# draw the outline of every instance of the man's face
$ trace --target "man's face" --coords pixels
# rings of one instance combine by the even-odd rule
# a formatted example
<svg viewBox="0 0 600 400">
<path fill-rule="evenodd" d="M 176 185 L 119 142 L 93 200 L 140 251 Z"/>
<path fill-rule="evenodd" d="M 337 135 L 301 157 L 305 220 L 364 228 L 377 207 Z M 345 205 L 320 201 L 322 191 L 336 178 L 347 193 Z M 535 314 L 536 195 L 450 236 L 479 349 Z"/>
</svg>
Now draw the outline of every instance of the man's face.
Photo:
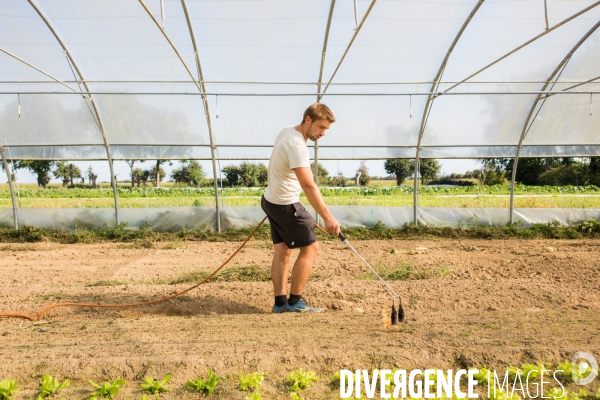
<svg viewBox="0 0 600 400">
<path fill-rule="evenodd" d="M 308 123 L 307 136 L 311 141 L 316 141 L 322 137 L 325 136 L 326 130 L 330 128 L 331 123 L 326 120 L 321 120 L 311 121 L 310 117 L 307 116 L 306 122 Z"/>
</svg>

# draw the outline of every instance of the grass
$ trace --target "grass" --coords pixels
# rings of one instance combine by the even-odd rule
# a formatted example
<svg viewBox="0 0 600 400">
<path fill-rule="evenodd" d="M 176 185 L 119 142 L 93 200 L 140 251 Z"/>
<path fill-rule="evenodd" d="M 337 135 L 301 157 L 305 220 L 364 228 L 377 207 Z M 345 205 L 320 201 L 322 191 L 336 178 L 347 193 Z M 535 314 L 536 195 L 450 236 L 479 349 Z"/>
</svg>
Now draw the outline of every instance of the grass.
<svg viewBox="0 0 600 400">
<path fill-rule="evenodd" d="M 374 268 L 380 276 L 386 281 L 407 280 L 438 279 L 453 275 L 454 271 L 450 268 L 445 266 L 432 266 L 429 268 L 416 269 L 408 263 L 404 263 L 398 266 L 392 266 L 380 264 Z M 361 279 L 372 280 L 377 279 L 370 271 L 361 276 Z"/>
<path fill-rule="evenodd" d="M 260 269 L 257 265 L 251 265 L 247 266 L 235 267 L 225 269 L 221 271 L 210 280 L 213 282 L 267 282 L 271 280 L 271 275 L 269 270 Z M 199 282 L 209 276 L 212 271 L 197 271 L 186 273 L 168 282 L 170 285 L 178 284 Z"/>
<path fill-rule="evenodd" d="M 192 241 L 208 241 L 219 242 L 230 241 L 237 242 L 245 240 L 253 228 L 246 228 L 218 233 L 214 231 L 198 229 L 194 230 L 185 229 L 178 232 L 153 231 L 146 228 L 135 230 L 126 229 L 128 224 L 122 224 L 114 228 L 103 228 L 96 230 L 78 229 L 74 232 L 66 232 L 27 226 L 23 226 L 18 230 L 8 227 L 0 226 L 0 243 L 22 243 L 51 242 L 67 244 L 80 243 L 129 243 L 126 247 L 140 249 L 156 247 L 158 242 L 166 242 L 165 248 L 173 248 L 183 242 Z M 588 220 L 577 225 L 563 226 L 555 221 L 544 224 L 536 224 L 528 228 L 521 228 L 516 225 L 486 226 L 451 228 L 406 224 L 400 228 L 389 228 L 379 222 L 370 228 L 348 228 L 343 231 L 350 240 L 395 239 L 409 240 L 443 238 L 480 239 L 508 239 L 512 238 L 525 239 L 600 239 L 600 223 L 594 220 Z M 270 240 L 270 228 L 266 225 L 261 225 L 252 240 Z M 326 236 L 317 230 L 316 234 L 319 240 L 328 241 L 338 240 L 330 236 Z"/>
<path fill-rule="evenodd" d="M 455 187 L 424 186 L 419 189 L 419 204 L 424 207 L 508 208 L 510 189 L 508 185 Z M 119 207 L 126 208 L 214 206 L 214 188 L 202 188 L 180 187 L 172 186 L 158 188 L 150 187 L 132 188 L 128 186 L 118 187 Z M 108 187 L 101 189 L 64 188 L 55 186 L 43 190 L 32 185 L 21 186 L 19 206 L 25 208 L 114 208 L 113 191 Z M 593 186 L 569 186 L 561 187 L 516 185 L 515 190 L 515 207 L 522 208 L 600 208 L 600 188 Z M 413 203 L 413 186 L 380 186 L 383 182 L 392 183 L 388 181 L 376 181 L 377 185 L 368 187 L 320 188 L 328 205 L 350 205 L 411 207 Z M 258 206 L 265 188 L 224 188 L 222 201 L 227 206 Z M 10 209 L 12 205 L 7 185 L 0 185 L 0 209 Z M 303 195 L 302 200 L 307 201 Z"/>
<path fill-rule="evenodd" d="M 86 285 L 86 287 L 110 286 L 123 286 L 128 284 L 130 283 L 122 281 L 114 280 L 102 280 Z"/>
</svg>

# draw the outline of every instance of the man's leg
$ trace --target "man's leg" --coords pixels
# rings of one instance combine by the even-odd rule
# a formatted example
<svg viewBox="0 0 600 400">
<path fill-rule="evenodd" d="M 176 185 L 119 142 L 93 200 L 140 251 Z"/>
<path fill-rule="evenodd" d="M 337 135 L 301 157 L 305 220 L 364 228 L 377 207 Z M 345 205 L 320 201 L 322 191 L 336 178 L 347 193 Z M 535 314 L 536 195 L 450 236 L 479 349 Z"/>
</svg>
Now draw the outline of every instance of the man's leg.
<svg viewBox="0 0 600 400">
<path fill-rule="evenodd" d="M 280 243 L 274 244 L 274 248 L 275 254 L 272 262 L 271 275 L 275 296 L 287 296 L 287 286 L 288 274 L 292 249 L 288 248 L 284 242 Z"/>
<path fill-rule="evenodd" d="M 300 252 L 295 262 L 292 272 L 292 278 L 290 294 L 299 296 L 302 295 L 304 287 L 307 281 L 319 251 L 319 245 L 317 241 L 308 246 L 300 248 Z"/>
</svg>

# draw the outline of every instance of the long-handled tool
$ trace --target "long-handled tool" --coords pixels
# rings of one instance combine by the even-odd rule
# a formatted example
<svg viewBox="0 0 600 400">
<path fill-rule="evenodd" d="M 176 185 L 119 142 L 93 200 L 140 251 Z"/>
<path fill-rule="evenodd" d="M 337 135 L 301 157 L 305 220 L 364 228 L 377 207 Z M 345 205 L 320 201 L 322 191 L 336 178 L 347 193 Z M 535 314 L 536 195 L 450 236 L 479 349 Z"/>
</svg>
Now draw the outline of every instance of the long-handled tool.
<svg viewBox="0 0 600 400">
<path fill-rule="evenodd" d="M 340 232 L 338 236 L 340 240 L 348 246 L 363 262 L 366 266 L 370 268 L 373 273 L 385 286 L 389 290 L 392 295 L 392 302 L 391 325 L 398 325 L 399 322 L 405 322 L 405 314 L 400 296 L 395 293 L 395 292 L 375 270 L 357 251 L 348 241 L 344 235 Z M 396 312 L 395 302 L 396 304 L 396 298 L 398 298 L 398 309 Z"/>
</svg>

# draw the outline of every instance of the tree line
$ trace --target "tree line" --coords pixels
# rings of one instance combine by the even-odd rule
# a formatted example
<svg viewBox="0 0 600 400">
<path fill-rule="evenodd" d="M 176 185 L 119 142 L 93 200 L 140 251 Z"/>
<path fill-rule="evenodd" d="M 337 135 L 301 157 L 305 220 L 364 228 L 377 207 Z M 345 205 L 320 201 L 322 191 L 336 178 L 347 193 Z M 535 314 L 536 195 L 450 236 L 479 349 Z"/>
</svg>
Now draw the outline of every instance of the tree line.
<svg viewBox="0 0 600 400">
<path fill-rule="evenodd" d="M 600 185 L 600 157 L 585 158 L 519 158 L 515 182 L 527 185 L 553 185 L 557 186 L 574 185 Z M 422 184 L 471 184 L 474 178 L 484 185 L 505 184 L 511 180 L 514 162 L 514 158 L 492 158 L 481 160 L 481 168 L 461 174 L 453 174 L 446 176 L 440 176 L 441 166 L 436 159 L 420 159 L 418 176 Z M 36 176 L 38 185 L 43 188 L 51 181 L 51 174 L 62 181 L 63 186 L 80 186 L 85 184 L 86 178 L 90 187 L 96 187 L 97 175 L 90 165 L 84 172 L 74 164 L 63 161 L 37 160 L 17 160 L 12 163 L 13 179 L 15 170 L 26 169 Z M 268 169 L 263 163 L 243 162 L 238 165 L 231 164 L 220 169 L 224 176 L 220 183 L 224 186 L 238 186 L 255 187 L 266 186 L 268 177 Z M 157 187 L 168 175 L 161 165 L 167 163 L 172 166 L 172 161 L 164 160 L 156 160 L 146 169 L 140 168 L 147 160 L 126 160 L 130 170 L 131 187 L 150 184 Z M 201 164 L 194 160 L 181 160 L 179 166 L 171 171 L 170 179 L 177 184 L 196 187 L 213 185 L 213 180 L 208 178 Z M 332 176 L 321 163 L 317 164 L 318 183 L 322 186 L 367 186 L 372 178 L 364 160 L 356 171 L 354 177 L 345 177 L 342 171 Z M 395 178 L 398 186 L 414 176 L 415 159 L 389 159 L 384 162 L 385 171 Z M 311 167 L 314 172 L 314 162 Z"/>
</svg>

